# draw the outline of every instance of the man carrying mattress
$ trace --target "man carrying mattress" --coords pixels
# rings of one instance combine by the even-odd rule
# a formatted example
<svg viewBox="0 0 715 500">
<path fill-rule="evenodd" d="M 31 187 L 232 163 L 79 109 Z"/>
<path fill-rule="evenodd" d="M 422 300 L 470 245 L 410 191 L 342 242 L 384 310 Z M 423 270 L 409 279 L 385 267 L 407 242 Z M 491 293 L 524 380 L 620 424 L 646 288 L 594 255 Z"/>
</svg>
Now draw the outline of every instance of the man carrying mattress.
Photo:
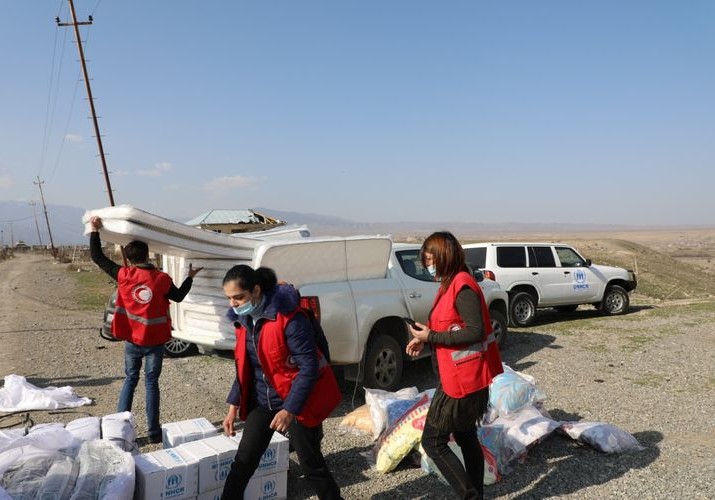
<svg viewBox="0 0 715 500">
<path fill-rule="evenodd" d="M 168 309 L 170 300 L 181 303 L 191 289 L 193 278 L 202 268 L 193 269 L 190 263 L 188 275 L 179 289 L 174 285 L 170 276 L 149 263 L 148 245 L 141 241 L 132 241 L 124 247 L 124 253 L 130 265 L 125 267 L 118 265 L 103 254 L 98 230 L 102 227 L 101 217 L 94 216 L 90 220 L 92 231 L 90 235 L 90 253 L 93 262 L 118 282 L 115 313 L 112 322 L 112 333 L 115 338 L 124 340 L 125 378 L 118 402 L 118 412 L 131 411 L 134 394 L 143 360 L 145 364 L 146 408 L 149 440 L 153 443 L 161 442 L 159 377 L 161 373 L 165 343 L 171 339 L 171 323 Z"/>
</svg>

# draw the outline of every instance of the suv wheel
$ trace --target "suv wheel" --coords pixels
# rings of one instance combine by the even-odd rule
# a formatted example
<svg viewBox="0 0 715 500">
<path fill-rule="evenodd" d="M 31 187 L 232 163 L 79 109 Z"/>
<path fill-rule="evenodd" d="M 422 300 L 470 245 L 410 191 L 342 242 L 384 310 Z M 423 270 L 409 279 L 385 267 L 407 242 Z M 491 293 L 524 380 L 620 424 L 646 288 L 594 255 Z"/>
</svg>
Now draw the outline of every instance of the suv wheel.
<svg viewBox="0 0 715 500">
<path fill-rule="evenodd" d="M 529 292 L 519 292 L 510 297 L 510 318 L 513 325 L 519 327 L 524 327 L 530 325 L 534 320 L 536 312 L 536 307 L 534 298 Z"/>
<path fill-rule="evenodd" d="M 602 301 L 602 308 L 605 313 L 609 315 L 617 315 L 625 313 L 629 306 L 629 297 L 625 289 L 618 285 L 614 285 L 607 288 Z"/>
<path fill-rule="evenodd" d="M 164 348 L 164 352 L 167 357 L 181 357 L 186 356 L 195 352 L 196 348 L 194 344 L 181 340 L 172 337 L 169 341 L 165 343 Z"/>
</svg>

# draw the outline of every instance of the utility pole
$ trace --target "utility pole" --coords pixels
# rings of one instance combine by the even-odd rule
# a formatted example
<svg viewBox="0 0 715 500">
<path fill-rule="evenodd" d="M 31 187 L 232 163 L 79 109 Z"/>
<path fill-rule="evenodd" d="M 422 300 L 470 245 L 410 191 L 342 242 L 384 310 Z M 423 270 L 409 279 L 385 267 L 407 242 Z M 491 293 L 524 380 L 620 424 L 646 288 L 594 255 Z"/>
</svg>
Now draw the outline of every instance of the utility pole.
<svg viewBox="0 0 715 500">
<path fill-rule="evenodd" d="M 84 52 L 79 30 L 79 25 L 91 25 L 93 22 L 92 16 L 87 17 L 89 21 L 77 22 L 73 0 L 68 0 L 70 13 L 73 21 L 69 23 L 60 22 L 59 16 L 55 19 L 58 26 L 73 26 L 84 80 L 85 84 L 96 138 L 103 170 L 104 177 L 111 207 L 115 205 L 105 155 L 101 138 L 92 92 L 84 55 Z"/>
<path fill-rule="evenodd" d="M 14 248 L 14 241 L 13 226 L 13 222 L 9 222 L 10 231 L 11 239 L 11 248 Z"/>
<path fill-rule="evenodd" d="M 42 247 L 42 241 L 37 218 L 36 210 L 35 209 L 36 203 L 34 200 L 29 203 L 32 206 L 34 219 L 35 221 L 37 232 L 40 247 L 41 245 Z"/>
<path fill-rule="evenodd" d="M 33 181 L 34 184 L 38 185 L 41 196 L 41 200 L 43 205 L 44 213 L 46 221 L 49 236 L 51 247 L 51 251 L 54 258 L 58 257 L 56 251 L 53 241 L 46 205 L 44 198 L 44 195 L 42 189 L 42 184 L 45 182 L 40 180 L 39 176 L 37 176 L 37 182 Z"/>
</svg>

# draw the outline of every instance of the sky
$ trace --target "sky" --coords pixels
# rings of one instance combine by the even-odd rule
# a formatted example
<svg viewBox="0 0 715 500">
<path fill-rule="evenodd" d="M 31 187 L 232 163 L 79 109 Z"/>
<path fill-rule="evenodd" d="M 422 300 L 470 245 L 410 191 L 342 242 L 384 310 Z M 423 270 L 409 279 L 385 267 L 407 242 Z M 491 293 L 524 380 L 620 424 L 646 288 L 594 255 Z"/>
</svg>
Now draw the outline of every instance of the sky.
<svg viewBox="0 0 715 500">
<path fill-rule="evenodd" d="M 406 1 L 396 0 L 206 1 L 74 0 L 79 21 L 93 15 L 93 26 L 81 28 L 115 202 L 184 221 L 209 209 L 258 207 L 335 216 L 361 222 L 433 221 L 673 225 L 715 225 L 715 3 L 709 0 L 673 1 Z M 40 200 L 36 180 L 40 177 L 47 202 L 91 209 L 109 205 L 72 30 L 55 24 L 54 18 L 70 21 L 66 0 L 0 0 L 3 10 L 0 51 L 0 201 Z"/>
</svg>

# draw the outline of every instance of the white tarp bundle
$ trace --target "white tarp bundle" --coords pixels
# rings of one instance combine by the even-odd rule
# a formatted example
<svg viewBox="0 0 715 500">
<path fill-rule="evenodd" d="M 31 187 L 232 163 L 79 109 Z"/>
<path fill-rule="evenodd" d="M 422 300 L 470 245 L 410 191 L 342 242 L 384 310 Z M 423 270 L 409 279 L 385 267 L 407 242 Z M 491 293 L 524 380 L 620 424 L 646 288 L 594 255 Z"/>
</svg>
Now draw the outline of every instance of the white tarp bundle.
<svg viewBox="0 0 715 500">
<path fill-rule="evenodd" d="M 71 386 L 57 387 L 50 386 L 43 390 L 31 384 L 22 376 L 12 374 L 4 377 L 4 387 L 0 388 L 0 411 L 5 412 L 52 409 L 69 408 L 92 404 L 92 399 L 77 396 Z"/>
</svg>

